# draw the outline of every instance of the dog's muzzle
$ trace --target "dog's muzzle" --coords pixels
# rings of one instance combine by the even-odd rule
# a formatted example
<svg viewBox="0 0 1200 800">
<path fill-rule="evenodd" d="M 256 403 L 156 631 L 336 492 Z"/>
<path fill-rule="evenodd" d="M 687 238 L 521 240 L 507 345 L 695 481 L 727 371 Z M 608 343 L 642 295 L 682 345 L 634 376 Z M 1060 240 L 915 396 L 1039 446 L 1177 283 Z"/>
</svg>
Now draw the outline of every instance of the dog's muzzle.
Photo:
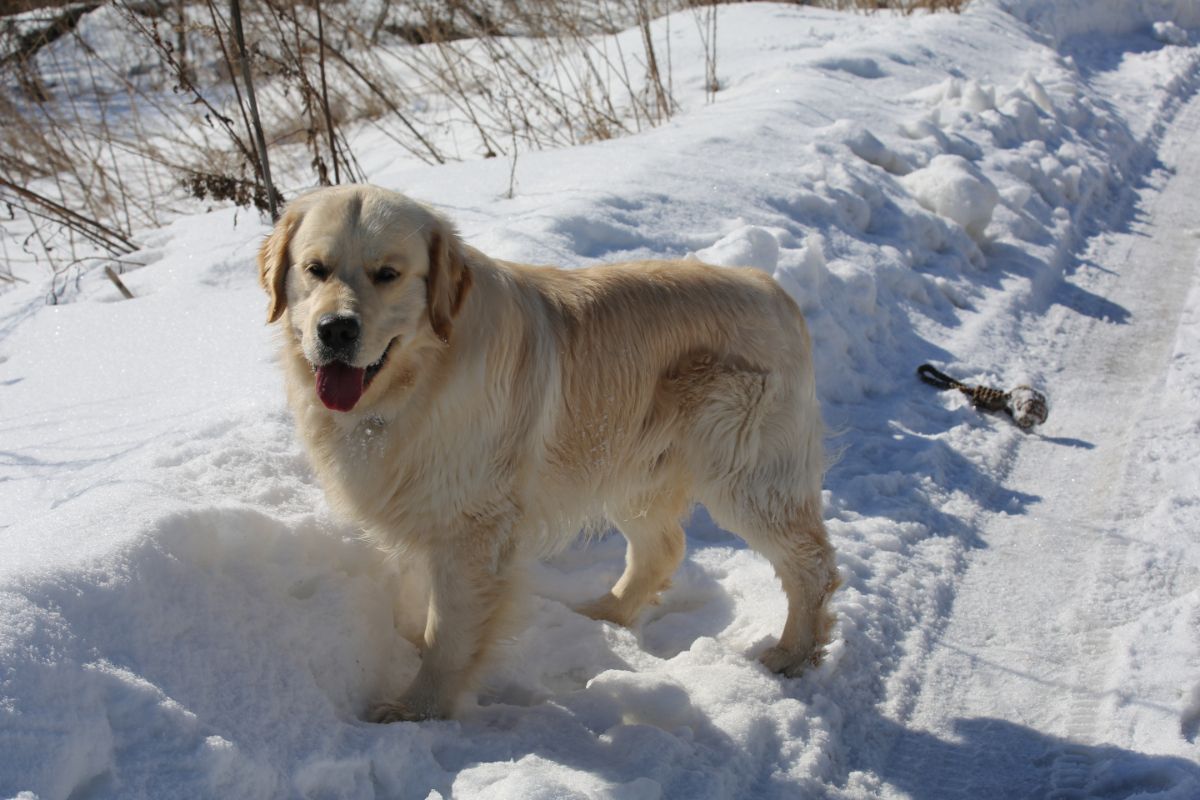
<svg viewBox="0 0 1200 800">
<path fill-rule="evenodd" d="M 349 359 L 335 358 L 320 364 L 313 364 L 316 381 L 316 389 L 318 396 L 326 407 L 332 410 L 345 412 L 353 409 L 378 373 L 382 370 L 389 353 L 397 339 L 392 339 L 379 358 L 374 362 L 365 367 L 355 367 Z M 357 349 L 357 327 L 354 348 Z M 330 333 L 330 338 L 334 337 L 335 333 Z"/>
<path fill-rule="evenodd" d="M 325 314 L 318 322 L 316 330 L 318 341 L 318 355 L 321 361 L 340 361 L 350 364 L 354 359 L 360 341 L 361 325 L 358 316 L 346 314 Z"/>
</svg>

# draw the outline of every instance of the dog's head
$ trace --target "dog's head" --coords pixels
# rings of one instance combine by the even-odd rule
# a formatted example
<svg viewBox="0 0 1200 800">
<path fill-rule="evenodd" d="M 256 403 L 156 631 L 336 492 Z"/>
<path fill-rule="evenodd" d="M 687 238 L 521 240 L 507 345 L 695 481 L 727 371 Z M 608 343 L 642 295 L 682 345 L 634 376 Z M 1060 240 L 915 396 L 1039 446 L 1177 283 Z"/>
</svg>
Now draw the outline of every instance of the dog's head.
<svg viewBox="0 0 1200 800">
<path fill-rule="evenodd" d="M 282 319 L 315 374 L 315 390 L 326 407 L 339 411 L 351 411 L 376 379 L 407 349 L 448 344 L 453 322 L 472 282 L 457 235 L 449 223 L 423 206 L 399 194 L 370 186 L 342 186 L 315 190 L 292 201 L 259 252 L 260 281 L 270 297 L 268 322 Z"/>
</svg>

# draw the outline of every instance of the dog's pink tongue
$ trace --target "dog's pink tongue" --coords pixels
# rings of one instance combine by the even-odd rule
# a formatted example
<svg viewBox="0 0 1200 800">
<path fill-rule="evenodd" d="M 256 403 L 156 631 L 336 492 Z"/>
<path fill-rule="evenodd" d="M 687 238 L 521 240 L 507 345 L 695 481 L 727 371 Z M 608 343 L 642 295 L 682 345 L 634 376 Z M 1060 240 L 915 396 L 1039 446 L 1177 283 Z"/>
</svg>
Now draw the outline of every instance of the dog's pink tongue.
<svg viewBox="0 0 1200 800">
<path fill-rule="evenodd" d="M 364 392 L 364 369 L 354 367 L 338 362 L 333 362 L 318 368 L 316 376 L 316 387 L 319 398 L 328 409 L 344 412 L 351 410 Z"/>
</svg>

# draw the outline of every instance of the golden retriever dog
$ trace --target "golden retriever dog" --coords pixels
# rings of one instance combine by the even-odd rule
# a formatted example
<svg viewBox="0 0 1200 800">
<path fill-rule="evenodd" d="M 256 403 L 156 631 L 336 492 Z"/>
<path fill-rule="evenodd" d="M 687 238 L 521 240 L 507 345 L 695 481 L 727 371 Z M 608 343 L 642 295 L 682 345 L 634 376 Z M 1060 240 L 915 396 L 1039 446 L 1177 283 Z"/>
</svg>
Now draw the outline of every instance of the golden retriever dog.
<svg viewBox="0 0 1200 800">
<path fill-rule="evenodd" d="M 366 185 L 313 190 L 292 202 L 259 251 L 260 279 L 269 296 L 269 322 L 283 321 L 281 336 L 288 400 L 313 466 L 334 508 L 356 521 L 384 551 L 418 559 L 431 580 L 419 672 L 405 693 L 372 707 L 367 718 L 378 722 L 447 717 L 480 672 L 522 589 L 522 563 L 569 543 L 582 531 L 609 520 L 627 539 L 626 568 L 611 590 L 578 610 L 626 626 L 663 590 L 686 552 L 681 524 L 694 501 L 702 502 L 720 525 L 737 534 L 772 563 L 787 598 L 787 619 L 778 642 L 760 656 L 768 669 L 790 676 L 819 661 L 834 621 L 827 607 L 839 579 L 822 518 L 823 431 L 815 392 L 809 333 L 796 303 L 767 275 L 751 269 L 719 268 L 686 261 L 647 261 L 577 269 L 530 266 L 495 260 L 464 244 L 444 217 L 401 195 Z"/>
</svg>

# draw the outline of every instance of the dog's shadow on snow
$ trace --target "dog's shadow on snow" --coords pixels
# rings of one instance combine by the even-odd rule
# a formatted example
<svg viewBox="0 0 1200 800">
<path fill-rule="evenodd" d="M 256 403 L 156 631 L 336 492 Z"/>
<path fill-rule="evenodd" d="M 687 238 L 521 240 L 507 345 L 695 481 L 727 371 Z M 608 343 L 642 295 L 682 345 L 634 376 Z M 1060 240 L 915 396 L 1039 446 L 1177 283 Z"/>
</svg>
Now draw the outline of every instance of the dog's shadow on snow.
<svg viewBox="0 0 1200 800">
<path fill-rule="evenodd" d="M 693 556 L 697 550 L 714 545 L 738 549 L 747 547 L 742 540 L 716 526 L 701 505 L 697 506 L 686 525 L 688 556 L 672 576 L 670 586 L 662 592 L 657 602 L 647 605 L 629 629 L 604 633 L 597 623 L 571 612 L 576 617 L 571 649 L 577 650 L 580 639 L 601 638 L 604 647 L 611 650 L 614 637 L 628 639 L 630 645 L 658 659 L 670 659 L 690 648 L 701 637 L 717 637 L 734 619 L 734 601 L 712 573 L 695 562 Z M 554 602 L 569 610 L 600 596 L 614 585 L 624 569 L 625 539 L 613 530 L 599 540 L 571 548 L 548 562 L 534 566 L 534 587 L 542 602 Z M 594 672 L 599 672 L 609 659 L 599 659 Z M 630 668 L 627 664 L 614 665 L 618 668 Z M 555 624 L 570 624 L 562 620 Z"/>
<path fill-rule="evenodd" d="M 692 702 L 690 688 L 660 677 L 616 670 L 596 677 L 586 691 L 565 693 L 548 702 L 517 709 L 502 705 L 479 707 L 460 722 L 427 724 L 429 751 L 443 772 L 444 786 L 429 786 L 446 796 L 483 796 L 720 798 L 743 795 L 730 793 L 730 782 L 740 777 L 741 789 L 750 789 L 761 758 L 716 724 Z"/>
<path fill-rule="evenodd" d="M 577 796 L 580 786 L 594 780 L 597 796 L 717 797 L 710 782 L 728 774 L 730 763 L 744 763 L 746 773 L 753 773 L 757 760 L 694 702 L 695 687 L 686 684 L 679 671 L 661 666 L 706 638 L 716 639 L 734 620 L 734 602 L 715 576 L 688 556 L 658 604 L 647 607 L 630 629 L 592 620 L 572 608 L 609 589 L 622 570 L 625 540 L 615 533 L 567 551 L 531 569 L 533 595 L 525 629 L 506 645 L 477 695 L 476 705 L 455 722 L 426 724 L 431 754 L 445 774 L 446 784 L 427 788 L 473 796 L 477 781 L 491 795 L 510 779 L 514 795 L 528 794 L 517 782 L 536 782 L 541 795 Z M 731 534 L 704 529 L 697 544 L 689 536 L 689 549 L 732 543 Z M 707 674 L 693 663 L 682 674 Z M 526 770 L 511 771 L 513 762 L 525 763 Z M 615 794 L 605 794 L 598 785 L 607 784 Z"/>
</svg>

